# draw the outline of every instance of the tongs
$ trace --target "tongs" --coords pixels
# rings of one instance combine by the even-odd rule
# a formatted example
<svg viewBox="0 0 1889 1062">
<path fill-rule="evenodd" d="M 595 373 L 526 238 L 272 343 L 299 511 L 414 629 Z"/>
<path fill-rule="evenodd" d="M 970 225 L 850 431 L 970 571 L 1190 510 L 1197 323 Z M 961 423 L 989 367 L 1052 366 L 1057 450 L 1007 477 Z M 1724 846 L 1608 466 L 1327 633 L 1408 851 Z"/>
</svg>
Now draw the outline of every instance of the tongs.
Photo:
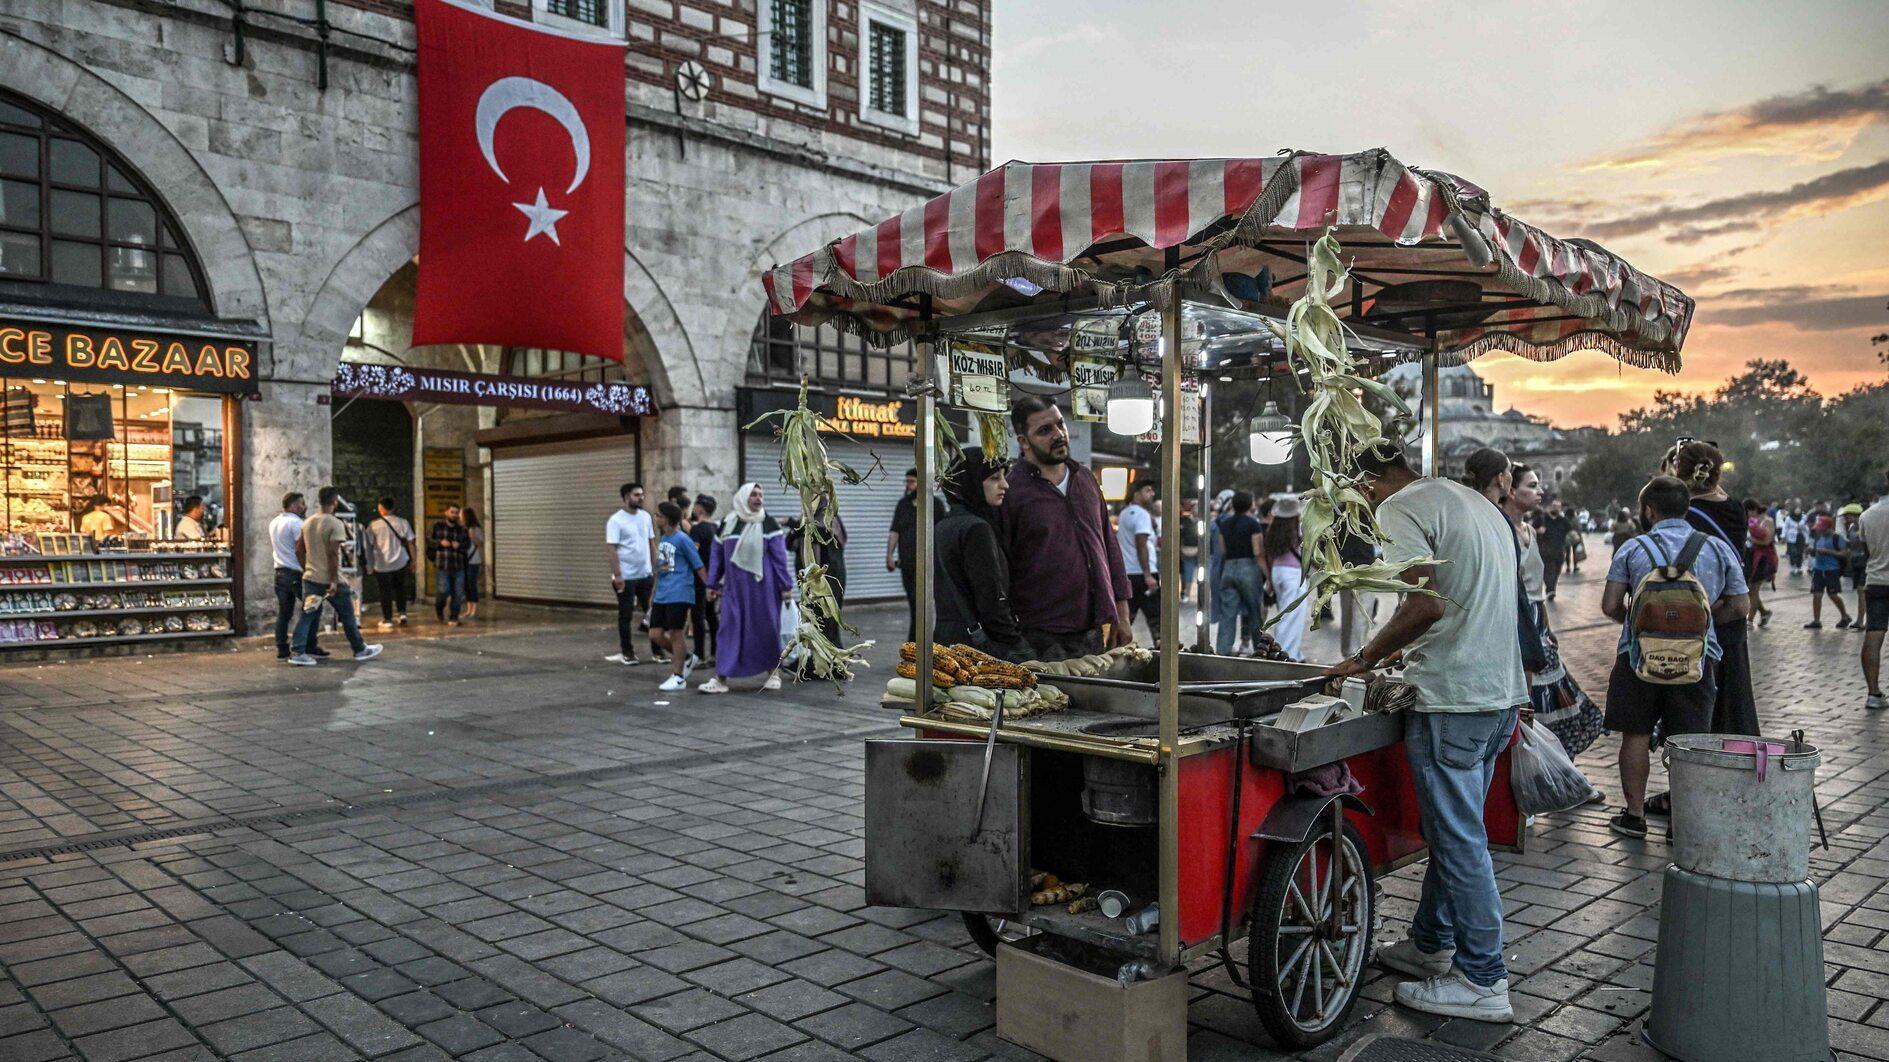
<svg viewBox="0 0 1889 1062">
<path fill-rule="evenodd" d="M 1321 687 L 1329 681 L 1324 675 L 1318 675 L 1300 679 L 1248 680 L 1182 682 L 1178 689 L 1184 693 L 1253 693 L 1273 690 L 1315 688 Z"/>
<path fill-rule="evenodd" d="M 994 747 L 998 732 L 1002 724 L 1005 695 L 1005 690 L 995 690 L 996 705 L 991 719 L 984 757 L 978 804 L 977 816 L 972 836 L 980 835 L 985 814 L 991 770 L 994 756 Z"/>
</svg>

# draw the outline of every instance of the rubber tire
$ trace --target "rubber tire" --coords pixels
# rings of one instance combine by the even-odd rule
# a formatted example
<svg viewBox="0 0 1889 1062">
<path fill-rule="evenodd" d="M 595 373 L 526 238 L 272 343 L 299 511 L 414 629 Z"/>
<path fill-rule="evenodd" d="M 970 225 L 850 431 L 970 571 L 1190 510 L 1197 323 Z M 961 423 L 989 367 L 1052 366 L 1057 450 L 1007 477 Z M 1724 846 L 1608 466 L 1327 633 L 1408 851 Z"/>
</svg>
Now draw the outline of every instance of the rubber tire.
<svg viewBox="0 0 1889 1062">
<path fill-rule="evenodd" d="M 1292 845 L 1270 845 L 1261 867 L 1260 881 L 1252 908 L 1248 944 L 1248 975 L 1253 1004 L 1261 1022 L 1281 1049 L 1298 1052 L 1326 1042 L 1342 1030 L 1359 997 L 1361 983 L 1371 964 L 1375 910 L 1375 878 L 1360 832 L 1347 820 L 1344 835 L 1356 851 L 1364 874 L 1362 924 L 1364 958 L 1345 1005 L 1321 1031 L 1308 1034 L 1293 1021 L 1284 1002 L 1270 987 L 1277 985 L 1277 971 L 1274 967 L 1279 924 L 1272 912 L 1280 910 L 1294 869 L 1307 848 L 1330 835 L 1329 818 L 1321 815 L 1321 826 L 1305 840 Z"/>
<path fill-rule="evenodd" d="M 994 959 L 999 939 L 998 931 L 991 925 L 987 916 L 981 913 L 961 912 L 965 927 L 973 942 L 986 956 Z"/>
</svg>

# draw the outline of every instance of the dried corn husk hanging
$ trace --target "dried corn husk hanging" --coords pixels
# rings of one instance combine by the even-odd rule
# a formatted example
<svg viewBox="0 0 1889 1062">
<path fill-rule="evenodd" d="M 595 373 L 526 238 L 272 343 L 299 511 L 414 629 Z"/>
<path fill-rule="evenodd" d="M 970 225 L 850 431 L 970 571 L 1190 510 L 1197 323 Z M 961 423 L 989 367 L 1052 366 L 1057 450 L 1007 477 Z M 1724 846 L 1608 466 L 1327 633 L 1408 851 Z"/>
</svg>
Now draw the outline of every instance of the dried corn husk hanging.
<svg viewBox="0 0 1889 1062">
<path fill-rule="evenodd" d="M 1390 386 L 1360 374 L 1345 341 L 1345 327 L 1329 301 L 1342 293 L 1348 279 L 1339 244 L 1328 228 L 1308 253 L 1306 290 L 1288 312 L 1285 329 L 1272 328 L 1284 340 L 1295 382 L 1303 371 L 1309 383 L 1299 385 L 1311 394 L 1296 432 L 1306 446 L 1314 487 L 1304 495 L 1301 548 L 1312 573 L 1305 593 L 1313 598 L 1310 613 L 1314 628 L 1327 601 L 1345 590 L 1386 593 L 1411 592 L 1414 588 L 1401 577 L 1409 568 L 1439 562 L 1426 558 L 1400 564 L 1381 562 L 1346 568 L 1337 546 L 1348 533 L 1381 543 L 1384 536 L 1358 483 L 1357 458 L 1386 437 L 1381 419 L 1362 402 L 1365 393 L 1381 401 L 1406 420 L 1412 416 L 1407 404 Z M 1273 625 L 1298 603 L 1285 603 L 1265 625 Z"/>
<path fill-rule="evenodd" d="M 821 418 L 807 406 L 807 384 L 803 377 L 795 408 L 767 413 L 747 426 L 751 428 L 766 420 L 777 419 L 776 433 L 782 445 L 781 472 L 783 481 L 795 488 L 800 497 L 803 533 L 807 547 L 798 576 L 798 628 L 783 657 L 804 659 L 803 672 L 838 683 L 853 678 L 852 667 L 866 665 L 860 654 L 874 643 L 868 641 L 846 648 L 835 643 L 827 635 L 828 625 L 855 635 L 858 631 L 842 618 L 839 600 L 824 566 L 813 562 L 814 547 L 834 542 L 833 528 L 839 519 L 835 475 L 848 484 L 863 483 L 878 467 L 878 458 L 864 473 L 830 456 L 820 433 Z"/>
</svg>

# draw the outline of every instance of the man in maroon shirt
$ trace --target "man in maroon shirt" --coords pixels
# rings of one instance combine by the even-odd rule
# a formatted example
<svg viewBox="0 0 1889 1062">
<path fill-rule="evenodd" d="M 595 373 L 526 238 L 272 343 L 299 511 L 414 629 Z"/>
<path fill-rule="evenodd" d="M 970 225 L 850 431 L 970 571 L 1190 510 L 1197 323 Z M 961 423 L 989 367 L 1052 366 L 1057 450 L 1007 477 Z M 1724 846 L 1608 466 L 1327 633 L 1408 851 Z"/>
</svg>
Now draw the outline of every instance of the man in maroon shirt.
<svg viewBox="0 0 1889 1062">
<path fill-rule="evenodd" d="M 1096 477 L 1085 467 L 1069 460 L 1069 437 L 1060 409 L 1048 399 L 1030 395 L 1013 403 L 1011 417 L 1022 455 L 1009 472 L 1009 493 L 1000 512 L 999 536 L 1010 562 L 1013 607 L 1024 637 L 1044 661 L 1096 653 L 1103 650 L 1103 627 L 1110 626 L 1108 645 L 1125 645 L 1132 639 L 1128 608 L 1130 589 L 1122 558 Z"/>
</svg>

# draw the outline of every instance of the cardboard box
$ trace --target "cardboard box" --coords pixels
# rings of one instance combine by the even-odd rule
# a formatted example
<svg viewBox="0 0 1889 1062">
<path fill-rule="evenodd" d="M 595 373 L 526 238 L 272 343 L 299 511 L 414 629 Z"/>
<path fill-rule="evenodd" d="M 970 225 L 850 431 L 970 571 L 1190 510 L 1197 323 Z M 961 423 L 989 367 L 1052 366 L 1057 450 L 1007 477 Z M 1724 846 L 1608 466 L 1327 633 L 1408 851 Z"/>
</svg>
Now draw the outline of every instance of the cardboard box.
<svg viewBox="0 0 1889 1062">
<path fill-rule="evenodd" d="M 997 956 L 996 1027 L 999 1037 L 1061 1062 L 1183 1062 L 1186 1056 L 1187 975 L 1184 968 L 1154 980 L 1138 981 L 1127 984 L 1035 953 L 1028 947 L 1044 938 L 1037 937 L 1017 945 L 1001 944 Z"/>
</svg>

